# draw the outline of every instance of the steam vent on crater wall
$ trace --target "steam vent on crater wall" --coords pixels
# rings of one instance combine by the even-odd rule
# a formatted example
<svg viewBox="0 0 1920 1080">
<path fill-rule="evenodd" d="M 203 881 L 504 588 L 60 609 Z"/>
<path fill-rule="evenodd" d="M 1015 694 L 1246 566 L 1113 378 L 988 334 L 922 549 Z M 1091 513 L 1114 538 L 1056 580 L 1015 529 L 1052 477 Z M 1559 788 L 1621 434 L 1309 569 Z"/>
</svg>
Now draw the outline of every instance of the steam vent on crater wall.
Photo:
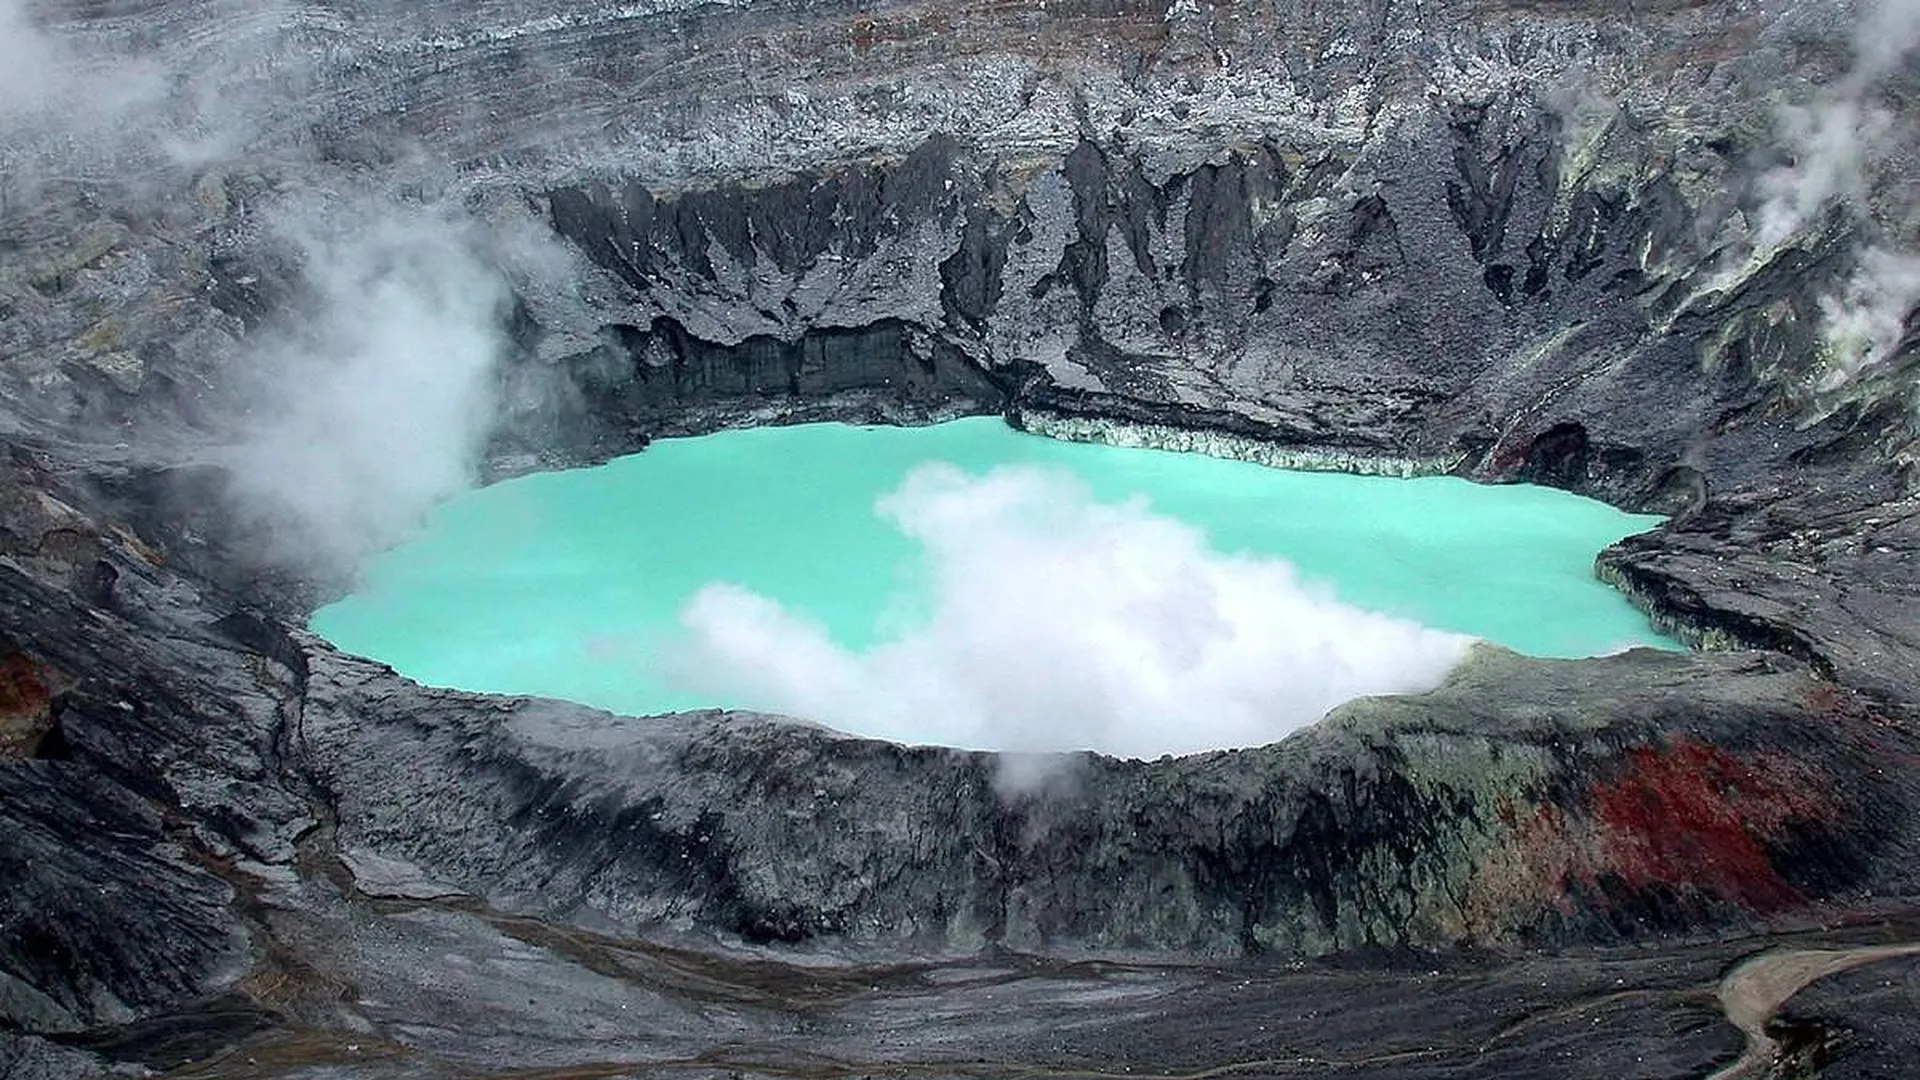
<svg viewBox="0 0 1920 1080">
<path fill-rule="evenodd" d="M 229 1078 L 1266 1076 L 1567 1078 L 1920 1077 L 1920 195 L 1920 3 L 1915 0 L 959 0 L 613 0 L 0 1 L 0 1078 Z M 970 416 L 1056 439 L 1200 453 L 1268 466 L 1552 487 L 1659 519 L 1599 552 L 1591 570 L 1683 645 L 1559 659 L 1457 641 L 1421 687 L 1351 699 L 1288 735 L 1189 754 L 994 753 L 853 737 L 830 716 L 699 710 L 634 719 L 556 700 L 426 687 L 309 631 L 312 613 L 364 586 L 370 566 L 479 486 L 608 462 L 675 438 L 806 422 L 918 426 Z M 1078 666 L 1004 649 L 940 669 L 948 687 L 1101 697 Z M 1013 559 L 932 500 L 881 506 L 993 573 Z M 1242 595 L 1159 555 L 1113 561 L 1144 583 Z M 1142 602 L 1112 626 L 1186 642 L 1186 615 Z M 1153 686 L 1188 717 L 1200 693 L 1175 664 Z M 998 595 L 1023 599 L 1091 563 L 1070 558 Z M 818 670 L 820 657 L 759 649 L 753 667 Z M 767 465 L 800 493 L 825 481 L 797 461 Z M 1073 528 L 1149 511 L 1099 502 Z"/>
</svg>

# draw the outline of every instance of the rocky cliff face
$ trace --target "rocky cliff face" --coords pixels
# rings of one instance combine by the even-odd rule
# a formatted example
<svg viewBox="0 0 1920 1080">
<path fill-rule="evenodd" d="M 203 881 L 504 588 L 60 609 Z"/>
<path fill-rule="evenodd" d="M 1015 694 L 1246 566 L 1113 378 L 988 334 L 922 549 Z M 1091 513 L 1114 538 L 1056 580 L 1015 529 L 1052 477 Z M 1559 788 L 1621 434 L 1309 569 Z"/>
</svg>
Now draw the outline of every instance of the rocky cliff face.
<svg viewBox="0 0 1920 1080">
<path fill-rule="evenodd" d="M 109 105 L 62 113 L 33 95 L 4 101 L 0 285 L 0 820 L 0 1064 L 26 1075 L 201 1058 L 241 1039 L 258 1074 L 340 1066 L 359 1076 L 566 1066 L 791 1070 L 824 1054 L 844 1071 L 1328 1065 L 1381 1075 L 1523 1075 L 1569 1036 L 1550 1018 L 1589 1008 L 1611 1024 L 1583 1041 L 1599 1074 L 1693 1075 L 1734 1052 L 1686 993 L 1763 932 L 1835 922 L 1898 935 L 1913 898 L 1920 624 L 1915 618 L 1912 367 L 1898 257 L 1915 221 L 1899 181 L 1917 144 L 1897 122 L 1852 124 L 1845 182 L 1783 116 L 1901 109 L 1915 84 L 1823 5 L 1354 4 L 657 5 L 313 5 L 242 15 L 213 2 L 36 12 L 48 88 L 109 69 L 125 75 Z M 359 501 L 253 500 L 263 459 L 293 488 L 391 493 L 400 519 L 445 486 L 381 487 L 399 456 L 489 475 L 603 459 L 664 435 L 821 416 L 905 422 L 997 411 L 1036 429 L 1328 466 L 1546 482 L 1677 517 L 1601 555 L 1599 571 L 1705 652 L 1546 663 L 1484 648 L 1433 694 L 1358 702 L 1275 747 L 1154 762 L 1077 758 L 1061 784 L 1013 789 L 991 756 L 868 743 L 778 718 L 709 714 L 625 721 L 568 705 L 422 690 L 296 628 L 352 562 L 300 540 L 372 522 Z M 1407 984 L 1389 960 L 1417 956 L 1452 988 L 1393 1052 L 1343 1053 L 1379 1026 L 1255 1018 L 1214 998 L 1259 978 L 1259 1017 L 1315 993 L 1363 1018 Z M 393 311 L 429 333 L 426 373 L 477 341 L 465 381 L 405 378 Z M 1871 1016 L 1810 1021 L 1819 1041 L 1866 1030 L 1868 1063 L 1911 1034 L 1877 996 Z M 1033 966 L 982 973 L 1010 955 L 1250 964 L 1236 969 Z M 1532 949 L 1658 942 L 1655 960 L 1538 958 Z M 907 1033 L 889 1006 L 953 1017 L 952 1045 Z M 359 350 L 381 361 L 348 381 L 297 358 Z M 610 1002 L 643 1008 L 656 1042 L 617 1039 Z M 1330 957 L 1362 973 L 1279 976 L 1265 961 Z M 1046 1034 L 1069 1019 L 1159 1034 L 1079 1040 Z M 1128 979 L 1179 987 L 1176 1004 L 1085 1006 L 1129 1000 Z M 989 1025 L 982 985 L 1033 1010 L 1021 1024 Z M 301 432 L 302 452 L 258 438 L 261 417 Z"/>
</svg>

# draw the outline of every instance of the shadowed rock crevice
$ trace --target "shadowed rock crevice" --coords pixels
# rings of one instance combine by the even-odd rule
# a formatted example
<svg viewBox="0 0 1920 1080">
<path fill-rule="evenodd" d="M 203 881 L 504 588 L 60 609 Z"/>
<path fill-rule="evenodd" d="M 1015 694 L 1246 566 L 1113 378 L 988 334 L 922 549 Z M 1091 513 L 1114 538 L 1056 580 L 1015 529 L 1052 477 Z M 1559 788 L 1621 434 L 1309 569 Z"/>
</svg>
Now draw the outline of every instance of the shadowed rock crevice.
<svg viewBox="0 0 1920 1080">
<path fill-rule="evenodd" d="M 1005 373 L 984 371 L 945 339 L 913 324 L 891 320 L 851 329 L 829 327 L 809 330 L 794 341 L 759 334 L 731 346 L 701 340 L 670 316 L 659 316 L 645 329 L 619 324 L 601 327 L 598 347 L 543 366 L 533 361 L 506 372 L 510 406 L 493 453 L 504 460 L 517 452 L 575 461 L 603 459 L 640 448 L 654 435 L 686 434 L 749 422 L 757 411 L 789 419 L 855 417 L 864 404 L 878 420 L 924 420 L 1000 410 L 1009 398 Z"/>
</svg>

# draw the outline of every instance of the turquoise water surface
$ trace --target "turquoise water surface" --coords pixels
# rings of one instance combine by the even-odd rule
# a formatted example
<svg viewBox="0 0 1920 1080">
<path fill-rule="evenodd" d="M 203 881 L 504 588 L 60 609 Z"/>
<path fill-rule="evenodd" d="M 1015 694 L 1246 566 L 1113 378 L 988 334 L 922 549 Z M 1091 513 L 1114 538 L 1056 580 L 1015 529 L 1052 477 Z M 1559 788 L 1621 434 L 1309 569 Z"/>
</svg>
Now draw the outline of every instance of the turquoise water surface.
<svg viewBox="0 0 1920 1080">
<path fill-rule="evenodd" d="M 360 591 L 315 613 L 311 627 L 345 649 L 373 657 L 426 684 L 566 698 L 634 715 L 697 707 L 767 704 L 724 700 L 676 681 L 655 662 L 686 635 L 680 614 L 701 587 L 723 581 L 743 588 L 818 626 L 842 650 L 871 650 L 928 616 L 930 570 L 918 544 L 874 510 L 919 465 L 943 461 L 974 477 L 1008 465 L 1063 470 L 1079 478 L 1099 505 L 1144 499 L 1138 508 L 1196 528 L 1213 552 L 1287 559 L 1302 578 L 1345 604 L 1491 640 L 1540 657 L 1593 655 L 1632 645 L 1674 646 L 1590 570 L 1599 548 L 1658 522 L 1545 487 L 1477 485 L 1453 478 L 1398 479 L 1280 470 L 1195 455 L 1071 443 L 1019 433 L 995 418 L 974 418 L 919 429 L 810 424 L 659 441 L 644 452 L 594 468 L 528 476 L 467 493 L 439 507 L 417 538 L 372 560 Z"/>
</svg>

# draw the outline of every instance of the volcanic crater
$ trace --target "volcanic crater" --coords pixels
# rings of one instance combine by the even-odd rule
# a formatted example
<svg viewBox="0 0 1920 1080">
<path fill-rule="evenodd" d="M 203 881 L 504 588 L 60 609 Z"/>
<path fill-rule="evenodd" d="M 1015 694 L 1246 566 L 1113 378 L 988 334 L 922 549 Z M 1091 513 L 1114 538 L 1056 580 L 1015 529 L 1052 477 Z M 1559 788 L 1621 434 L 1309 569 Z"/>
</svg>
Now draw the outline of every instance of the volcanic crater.
<svg viewBox="0 0 1920 1080">
<path fill-rule="evenodd" d="M 240 12 L 221 0 L 0 6 L 0 28 L 24 43 L 0 92 L 0 1074 L 225 1076 L 1030 1075 L 1699 1076 L 1865 1076 L 1912 1055 L 1920 694 L 1912 271 L 1915 76 L 1904 5 L 1438 2 L 654 3 L 293 3 Z M 1595 571 L 1694 649 L 1548 661 L 1481 646 L 1433 692 L 1356 700 L 1278 744 L 1146 761 L 1079 755 L 1066 783 L 1010 786 L 995 755 L 863 740 L 773 715 L 701 712 L 635 720 L 555 701 L 426 689 L 303 630 L 306 617 L 435 502 L 474 482 L 609 460 L 664 437 L 813 419 L 909 424 L 993 414 L 1033 432 L 1308 467 L 1553 485 L 1670 521 L 1601 552 Z M 1833 991 L 1902 969 L 1907 990 Z M 1771 997 L 1754 980 L 1780 970 L 1808 974 Z"/>
</svg>

